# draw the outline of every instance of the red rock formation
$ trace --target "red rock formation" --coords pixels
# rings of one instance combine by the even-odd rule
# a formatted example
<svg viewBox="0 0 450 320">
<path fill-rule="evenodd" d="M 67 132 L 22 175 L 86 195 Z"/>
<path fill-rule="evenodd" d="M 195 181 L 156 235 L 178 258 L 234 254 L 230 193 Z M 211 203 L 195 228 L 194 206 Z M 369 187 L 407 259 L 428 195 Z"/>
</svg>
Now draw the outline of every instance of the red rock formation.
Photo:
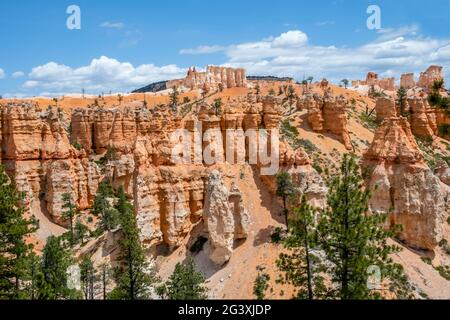
<svg viewBox="0 0 450 320">
<path fill-rule="evenodd" d="M 383 90 L 391 91 L 395 91 L 395 78 L 378 79 L 378 75 L 377 74 L 373 72 L 369 72 L 366 77 L 366 81 L 360 80 L 358 80 L 352 81 L 352 86 L 355 87 L 362 85 L 363 86 L 377 86 Z"/>
<path fill-rule="evenodd" d="M 352 150 L 353 148 L 350 136 L 347 128 L 348 116 L 347 111 L 348 101 L 342 96 L 334 98 L 331 94 L 326 93 L 324 97 L 323 117 L 324 121 L 324 130 L 328 131 L 341 137 L 343 143 L 348 150 Z"/>
<path fill-rule="evenodd" d="M 428 102 L 427 98 L 418 97 L 408 98 L 408 102 L 410 114 L 410 121 L 412 132 L 417 136 L 426 138 L 429 137 L 434 137 L 437 132 L 436 115 L 435 110 L 431 108 Z"/>
<path fill-rule="evenodd" d="M 434 65 L 429 67 L 426 71 L 421 73 L 420 76 L 417 86 L 428 90 L 432 88 L 433 83 L 437 80 L 442 80 L 444 79 L 443 72 L 443 67 Z"/>
<path fill-rule="evenodd" d="M 416 85 L 414 78 L 414 73 L 408 73 L 406 74 L 402 74 L 401 76 L 400 87 L 402 87 L 406 89 L 410 89 L 415 87 Z"/>
<path fill-rule="evenodd" d="M 335 97 L 332 95 L 330 91 L 327 91 L 323 97 L 318 95 L 310 96 L 310 95 L 305 98 L 305 105 L 308 109 L 308 121 L 314 132 L 330 132 L 339 136 L 347 149 L 352 150 L 353 148 L 347 126 L 348 119 L 347 118 L 347 109 L 348 101 L 343 96 Z"/>
<path fill-rule="evenodd" d="M 370 202 L 370 208 L 373 213 L 389 214 L 388 226 L 402 225 L 404 230 L 399 233 L 399 238 L 411 247 L 423 249 L 433 250 L 443 237 L 443 227 L 445 212 L 445 204 L 439 180 L 427 166 L 412 134 L 409 124 L 406 119 L 393 117 L 385 120 L 376 133 L 372 144 L 364 156 L 363 169 L 368 172 L 367 185 L 372 191 L 372 198 Z"/>
<path fill-rule="evenodd" d="M 279 129 L 282 111 L 280 101 L 275 97 L 262 98 L 251 95 L 225 103 L 221 113 L 205 103 L 183 120 L 169 107 L 161 106 L 150 109 L 140 106 L 106 109 L 98 107 L 74 110 L 71 121 L 72 135 L 69 140 L 68 127 L 61 114 L 54 110 L 42 112 L 31 106 L 4 106 L 1 115 L 3 153 L 2 160 L 9 172 L 15 176 L 18 189 L 27 193 L 27 208 L 42 208 L 54 222 L 67 226 L 61 219 L 63 193 L 70 193 L 80 209 L 90 209 L 100 180 L 107 179 L 115 187 L 123 186 L 127 195 L 133 201 L 142 242 L 151 250 L 160 245 L 166 245 L 171 249 L 178 247 L 195 225 L 202 221 L 205 198 L 205 182 L 214 166 L 209 167 L 202 163 L 178 163 L 171 157 L 175 142 L 170 135 L 177 129 L 195 130 L 195 120 L 202 120 L 203 130 L 212 129 L 224 137 L 227 129 Z M 306 155 L 300 149 L 295 153 L 286 145 L 282 146 L 280 163 L 283 168 L 289 168 L 312 202 L 323 203 L 325 196 L 322 185 L 316 188 L 315 183 L 322 183 L 319 176 L 311 166 Z M 246 215 L 237 191 L 232 189 L 229 196 L 230 207 L 235 214 L 235 238 L 243 238 L 245 234 Z M 208 141 L 195 152 L 200 155 L 206 146 L 214 143 L 217 148 L 224 148 L 223 140 Z M 248 144 L 246 149 L 238 151 L 240 157 L 247 158 Z M 107 156 L 103 164 L 97 164 L 92 160 Z M 70 140 L 82 146 L 80 151 L 70 144 Z M 225 160 L 218 165 L 227 166 Z"/>
<path fill-rule="evenodd" d="M 436 109 L 435 111 L 436 119 L 436 123 L 438 130 L 439 135 L 443 138 L 449 140 L 450 140 L 450 115 L 446 114 L 444 110 L 440 109 Z M 445 129 L 447 130 L 442 130 Z"/>
<path fill-rule="evenodd" d="M 198 72 L 194 69 L 190 68 L 185 79 L 179 79 L 170 81 L 166 84 L 168 88 L 183 86 L 192 90 L 197 89 L 202 89 L 206 85 L 211 90 L 217 90 L 221 88 L 247 87 L 247 81 L 245 69 L 238 69 L 214 66 L 207 66 L 206 71 L 204 72 Z"/>
<path fill-rule="evenodd" d="M 312 96 L 313 95 L 307 95 L 305 99 L 305 105 L 308 111 L 308 121 L 312 128 L 316 132 L 323 132 L 324 128 L 323 107 L 323 100 L 320 96 L 316 95 Z"/>
<path fill-rule="evenodd" d="M 382 97 L 377 99 L 375 108 L 376 112 L 376 121 L 380 123 L 384 121 L 384 120 L 392 117 L 396 117 L 398 114 L 395 100 L 386 97 Z"/>
<path fill-rule="evenodd" d="M 56 223 L 64 225 L 68 222 L 61 219 L 62 205 L 62 197 L 65 192 L 70 194 L 81 210 L 88 208 L 92 202 L 98 186 L 99 172 L 96 164 L 88 160 L 84 151 L 78 151 L 70 143 L 67 129 L 63 121 L 63 114 L 54 108 L 43 112 L 33 105 L 24 105 L 10 104 L 1 107 L 1 114 L 2 132 L 1 137 L 3 154 L 2 160 L 9 173 L 14 176 L 19 190 L 25 192 L 27 210 L 37 202 L 37 207 L 42 207 L 45 214 L 49 215 Z"/>
</svg>

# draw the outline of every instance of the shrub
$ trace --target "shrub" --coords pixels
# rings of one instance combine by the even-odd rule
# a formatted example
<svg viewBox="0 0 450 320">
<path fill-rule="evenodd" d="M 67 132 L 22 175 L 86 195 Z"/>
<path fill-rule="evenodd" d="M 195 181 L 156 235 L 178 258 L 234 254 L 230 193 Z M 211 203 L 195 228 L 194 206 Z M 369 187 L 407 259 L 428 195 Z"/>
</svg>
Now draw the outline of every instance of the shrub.
<svg viewBox="0 0 450 320">
<path fill-rule="evenodd" d="M 378 127 L 379 126 L 377 122 L 376 123 L 376 118 L 373 114 L 371 115 L 367 114 L 366 112 L 362 112 L 359 117 L 364 127 L 368 129 L 376 130 Z"/>
<path fill-rule="evenodd" d="M 264 274 L 258 274 L 254 284 L 253 292 L 257 299 L 258 300 L 264 300 L 265 298 L 265 293 L 269 287 L 268 281 L 270 280 L 270 276 L 268 274 L 262 273 Z"/>
<path fill-rule="evenodd" d="M 73 146 L 73 147 L 79 151 L 81 151 L 83 148 L 83 146 L 79 143 L 76 141 L 72 144 Z"/>
<path fill-rule="evenodd" d="M 283 228 L 277 227 L 271 235 L 271 242 L 275 244 L 279 244 L 282 240 L 282 229 Z"/>
<path fill-rule="evenodd" d="M 298 149 L 300 146 L 303 147 L 306 152 L 311 153 L 315 152 L 319 149 L 309 140 L 305 139 L 297 139 L 296 142 L 295 146 L 296 148 L 294 149 Z"/>
<path fill-rule="evenodd" d="M 435 268 L 439 273 L 441 277 L 442 277 L 448 281 L 450 281 L 450 267 L 448 266 L 439 266 Z"/>
</svg>

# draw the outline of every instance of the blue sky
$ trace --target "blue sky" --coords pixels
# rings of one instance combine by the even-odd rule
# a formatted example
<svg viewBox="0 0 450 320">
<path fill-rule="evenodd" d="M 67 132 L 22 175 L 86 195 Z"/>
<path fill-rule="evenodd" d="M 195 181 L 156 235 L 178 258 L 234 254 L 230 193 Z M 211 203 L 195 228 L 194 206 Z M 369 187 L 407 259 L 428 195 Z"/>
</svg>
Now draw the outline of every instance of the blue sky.
<svg viewBox="0 0 450 320">
<path fill-rule="evenodd" d="M 0 95 L 7 96 L 55 95 L 85 90 L 94 93 L 105 91 L 126 91 L 156 81 L 183 76 L 186 68 L 192 65 L 202 67 L 208 64 L 239 66 L 247 68 L 249 74 L 267 74 L 292 76 L 298 79 L 311 75 L 317 78 L 326 77 L 335 81 L 344 78 L 363 78 L 367 71 L 377 71 L 383 76 L 397 76 L 406 71 L 421 72 L 430 64 L 440 64 L 450 70 L 450 0 L 421 1 L 417 0 L 385 1 L 347 0 L 296 1 L 280 0 L 246 0 L 209 1 L 203 0 L 165 1 L 47 0 L 0 1 Z M 381 30 L 370 30 L 366 27 L 367 7 L 373 3 L 381 8 Z M 81 8 L 81 30 L 66 29 L 67 7 L 74 4 Z"/>
</svg>

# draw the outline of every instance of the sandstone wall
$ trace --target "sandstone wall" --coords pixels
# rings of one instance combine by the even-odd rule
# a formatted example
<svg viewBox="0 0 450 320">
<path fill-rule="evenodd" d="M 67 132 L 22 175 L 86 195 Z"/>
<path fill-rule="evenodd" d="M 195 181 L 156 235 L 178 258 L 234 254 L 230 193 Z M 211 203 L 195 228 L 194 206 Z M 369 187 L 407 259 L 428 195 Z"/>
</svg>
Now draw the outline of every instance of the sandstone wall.
<svg viewBox="0 0 450 320">
<path fill-rule="evenodd" d="M 445 213 L 445 201 L 440 181 L 427 166 L 414 138 L 409 124 L 406 119 L 393 117 L 385 120 L 376 133 L 372 144 L 364 156 L 363 169 L 368 172 L 367 185 L 372 190 L 373 196 L 370 202 L 370 208 L 373 213 L 389 214 L 388 226 L 402 225 L 403 229 L 397 236 L 409 246 L 420 249 L 433 250 L 443 238 L 443 229 Z"/>
<path fill-rule="evenodd" d="M 430 89 L 435 81 L 438 80 L 442 80 L 444 79 L 443 72 L 443 67 L 441 66 L 436 66 L 434 65 L 429 67 L 426 71 L 421 73 L 420 76 L 419 80 L 417 84 L 418 86 L 426 89 Z"/>
<path fill-rule="evenodd" d="M 352 85 L 353 87 L 360 86 L 377 86 L 383 90 L 391 91 L 395 91 L 395 78 L 389 78 L 379 79 L 377 74 L 373 72 L 369 72 L 366 77 L 366 80 L 356 80 L 352 81 Z"/>
<path fill-rule="evenodd" d="M 415 87 L 416 85 L 414 78 L 414 73 L 409 73 L 405 74 L 402 74 L 401 77 L 400 86 L 406 89 L 410 89 Z"/>
<path fill-rule="evenodd" d="M 89 208 L 96 192 L 100 175 L 97 165 L 89 160 L 83 150 L 79 151 L 70 144 L 67 126 L 63 121 L 63 114 L 57 110 L 50 108 L 44 112 L 32 104 L 9 104 L 1 107 L 1 123 L 2 161 L 9 173 L 14 176 L 19 190 L 26 193 L 26 207 L 30 208 L 34 202 L 40 203 L 44 214 L 48 215 L 58 224 L 67 225 L 67 221 L 61 220 L 62 204 L 62 197 L 65 192 L 70 194 L 81 210 Z"/>
<path fill-rule="evenodd" d="M 283 109 L 279 98 L 249 95 L 226 102 L 219 113 L 213 106 L 204 103 L 195 108 L 189 115 L 183 118 L 166 105 L 150 109 L 136 105 L 107 109 L 95 106 L 74 110 L 69 123 L 62 114 L 54 110 L 42 111 L 33 106 L 11 105 L 2 107 L 1 120 L 2 161 L 15 178 L 19 189 L 27 194 L 26 208 L 40 208 L 53 222 L 67 227 L 67 222 L 61 219 L 63 193 L 70 193 L 82 211 L 91 207 L 100 181 L 107 179 L 116 188 L 123 185 L 128 197 L 133 200 L 142 242 L 151 250 L 163 244 L 171 250 L 181 245 L 193 228 L 205 220 L 212 247 L 220 247 L 220 241 L 216 241 L 221 227 L 214 227 L 208 222 L 218 213 L 211 209 L 211 198 L 207 191 L 208 179 L 217 166 L 194 161 L 207 147 L 224 152 L 228 129 L 279 129 Z M 295 180 L 308 196 L 312 203 L 323 205 L 325 197 L 323 182 L 300 149 L 296 154 L 287 145 L 281 145 L 280 167 L 291 171 Z M 172 156 L 173 148 L 177 141 L 173 141 L 171 134 L 178 129 L 197 130 L 196 124 L 199 120 L 202 124 L 202 134 L 209 128 L 219 135 L 203 142 L 199 151 L 193 146 L 192 161 L 175 162 Z M 228 208 L 233 217 L 233 240 L 245 238 L 250 220 L 239 191 L 233 186 L 226 195 L 228 203 L 216 204 Z M 252 141 L 246 140 L 244 149 L 236 150 L 235 159 L 248 160 Z M 220 253 L 211 255 L 214 262 L 226 261 L 229 255 Z M 228 159 L 222 158 L 218 165 L 226 168 Z M 258 170 L 262 163 L 258 160 Z M 206 203 L 210 209 L 205 211 Z"/>
<path fill-rule="evenodd" d="M 347 149 L 352 150 L 353 148 L 350 136 L 347 128 L 348 122 L 348 116 L 347 111 L 348 101 L 342 96 L 334 97 L 328 90 L 323 97 L 318 95 L 310 95 L 306 96 L 304 102 L 301 104 L 305 105 L 308 111 L 308 121 L 314 132 L 330 132 L 339 136 Z"/>
<path fill-rule="evenodd" d="M 207 67 L 205 72 L 198 72 L 195 68 L 190 68 L 185 79 L 172 80 L 168 82 L 166 87 L 171 88 L 175 86 L 182 86 L 192 90 L 199 89 L 206 87 L 211 90 L 217 90 L 220 88 L 227 89 L 225 88 L 247 87 L 247 78 L 245 69 L 237 68 L 231 68 L 215 66 L 207 66 Z"/>
</svg>

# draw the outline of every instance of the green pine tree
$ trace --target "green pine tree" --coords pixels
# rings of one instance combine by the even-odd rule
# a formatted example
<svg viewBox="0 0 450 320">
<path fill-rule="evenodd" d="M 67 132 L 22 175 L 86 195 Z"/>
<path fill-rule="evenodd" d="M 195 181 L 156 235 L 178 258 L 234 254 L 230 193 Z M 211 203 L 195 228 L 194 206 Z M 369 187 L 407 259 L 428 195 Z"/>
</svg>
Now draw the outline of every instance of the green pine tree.
<svg viewBox="0 0 450 320">
<path fill-rule="evenodd" d="M 401 116 L 405 116 L 405 109 L 407 97 L 407 91 L 404 87 L 400 87 L 397 91 L 397 103 L 399 107 Z"/>
<path fill-rule="evenodd" d="M 107 289 L 110 282 L 110 278 L 111 276 L 112 270 L 109 264 L 105 263 L 104 263 L 99 266 L 100 272 L 100 279 L 102 284 L 103 300 L 106 300 L 108 297 Z"/>
<path fill-rule="evenodd" d="M 291 85 L 289 85 L 287 91 L 287 98 L 290 104 L 291 106 L 293 102 L 293 101 L 296 97 L 296 93 L 295 88 Z"/>
<path fill-rule="evenodd" d="M 258 83 L 255 87 L 255 93 L 256 95 L 260 95 L 261 91 L 261 88 L 259 84 Z"/>
<path fill-rule="evenodd" d="M 120 248 L 120 253 L 119 260 L 121 263 L 119 267 L 115 268 L 114 272 L 114 276 L 117 286 L 110 294 L 110 298 L 116 300 L 141 300 L 149 298 L 149 291 L 151 286 L 156 283 L 157 279 L 154 270 L 149 265 L 146 260 L 146 253 L 141 243 L 137 226 L 133 207 L 126 197 L 123 187 L 120 187 L 118 194 L 118 201 L 116 207 L 120 215 L 122 231 L 122 238 L 119 242 Z"/>
<path fill-rule="evenodd" d="M 325 253 L 327 260 L 332 262 L 328 272 L 335 287 L 333 294 L 335 298 L 346 300 L 353 299 L 374 299 L 381 298 L 380 291 L 372 289 L 368 284 L 371 275 L 368 270 L 374 266 L 381 271 L 381 283 L 388 281 L 391 285 L 390 289 L 396 293 L 398 297 L 403 298 L 409 295 L 408 290 L 405 286 L 406 282 L 400 265 L 394 263 L 390 256 L 393 253 L 398 252 L 400 248 L 388 244 L 388 240 L 398 230 L 386 231 L 384 227 L 387 215 L 368 214 L 368 206 L 371 195 L 370 191 L 363 189 L 363 179 L 361 175 L 354 155 L 345 155 L 341 167 L 339 175 L 332 179 L 327 201 L 328 207 L 322 214 L 318 227 L 318 231 L 320 244 Z"/>
<path fill-rule="evenodd" d="M 207 298 L 207 289 L 204 287 L 205 279 L 201 272 L 196 271 L 193 259 L 191 257 L 185 265 L 178 263 L 173 274 L 172 274 L 167 282 L 162 286 L 158 288 L 158 293 L 162 296 L 166 297 L 171 300 L 203 300 Z"/>
<path fill-rule="evenodd" d="M 342 81 L 341 79 L 341 83 L 345 86 L 344 87 L 346 90 L 350 82 L 348 79 L 344 79 Z"/>
<path fill-rule="evenodd" d="M 37 277 L 37 283 L 38 299 L 58 300 L 63 299 L 69 299 L 76 296 L 76 292 L 73 290 L 68 288 L 67 284 L 68 278 L 67 270 L 71 263 L 71 261 L 69 253 L 64 246 L 61 237 L 50 236 L 43 251 L 41 265 L 41 270 Z"/>
<path fill-rule="evenodd" d="M 75 225 L 74 232 L 75 239 L 74 239 L 76 243 L 81 243 L 82 247 L 85 244 L 86 240 L 88 237 L 89 232 L 89 228 L 80 220 L 78 219 Z"/>
<path fill-rule="evenodd" d="M 173 110 L 176 111 L 179 101 L 179 96 L 180 94 L 177 87 L 175 86 L 174 86 L 171 93 L 170 94 L 170 105 Z"/>
<path fill-rule="evenodd" d="M 77 209 L 76 204 L 75 204 L 71 194 L 70 193 L 66 193 L 62 195 L 63 206 L 61 207 L 64 209 L 62 213 L 62 219 L 67 220 L 69 223 L 69 240 L 71 245 L 73 246 L 75 242 L 74 231 L 74 221 L 75 217 L 77 214 Z"/>
<path fill-rule="evenodd" d="M 268 283 L 270 279 L 270 276 L 266 273 L 261 273 L 260 269 L 259 272 L 254 284 L 253 290 L 253 294 L 254 294 L 257 300 L 265 300 L 266 296 L 266 292 L 269 288 L 269 284 Z"/>
<path fill-rule="evenodd" d="M 284 246 L 288 252 L 281 253 L 277 263 L 278 268 L 283 272 L 282 283 L 293 285 L 296 289 L 296 298 L 312 300 L 325 298 L 327 293 L 323 275 L 326 269 L 321 261 L 315 250 L 318 246 L 316 239 L 316 231 L 314 223 L 315 213 L 312 207 L 309 205 L 305 196 L 303 196 L 299 207 L 292 209 L 295 217 L 290 224 L 290 231 L 287 237 L 283 241 Z"/>
<path fill-rule="evenodd" d="M 285 222 L 288 229 L 289 226 L 288 218 L 289 214 L 288 205 L 288 200 L 295 192 L 295 187 L 292 181 L 292 179 L 289 173 L 284 171 L 283 171 L 276 176 L 276 184 L 277 186 L 276 195 L 282 199 L 283 203 L 283 213 L 285 218 Z"/>
<path fill-rule="evenodd" d="M 221 115 L 222 111 L 222 99 L 220 98 L 218 98 L 214 100 L 213 105 L 215 112 L 216 116 L 217 116 Z"/>
<path fill-rule="evenodd" d="M 23 281 L 27 280 L 27 266 L 34 247 L 26 242 L 28 236 L 36 231 L 36 219 L 24 219 L 24 208 L 20 206 L 24 198 L 24 194 L 18 192 L 15 187 L 15 184 L 6 174 L 3 166 L 0 166 L 0 299 L 23 299 L 28 297 Z"/>
<path fill-rule="evenodd" d="M 79 266 L 80 268 L 80 278 L 82 285 L 82 289 L 84 296 L 85 300 L 94 300 L 94 285 L 97 278 L 95 269 L 92 261 L 89 256 L 84 256 Z"/>
<path fill-rule="evenodd" d="M 94 200 L 92 212 L 95 216 L 99 217 L 98 226 L 103 232 L 111 231 L 117 227 L 119 222 L 118 211 L 111 205 L 110 199 L 114 197 L 114 191 L 110 184 L 106 181 L 102 181 L 99 186 L 96 196 Z"/>
</svg>

